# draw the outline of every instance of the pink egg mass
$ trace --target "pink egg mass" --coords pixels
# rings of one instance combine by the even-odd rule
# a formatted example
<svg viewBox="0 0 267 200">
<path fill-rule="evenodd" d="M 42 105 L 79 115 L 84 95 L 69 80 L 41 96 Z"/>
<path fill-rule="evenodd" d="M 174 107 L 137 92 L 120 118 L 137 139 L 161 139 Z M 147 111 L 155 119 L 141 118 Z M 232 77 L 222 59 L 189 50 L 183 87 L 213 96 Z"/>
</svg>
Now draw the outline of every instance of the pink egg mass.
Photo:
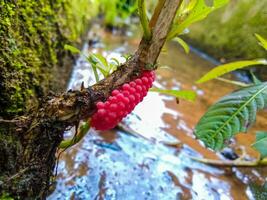
<svg viewBox="0 0 267 200">
<path fill-rule="evenodd" d="M 104 102 L 100 102 L 96 103 L 97 109 L 96 113 L 92 117 L 91 122 L 91 126 L 98 130 L 108 130 L 114 128 L 127 114 L 131 113 L 137 104 L 142 101 L 147 94 L 148 90 L 152 87 L 153 82 L 155 78 L 155 71 L 144 71 L 141 76 L 132 81 L 128 83 L 123 84 L 119 89 L 113 90 L 110 97 Z"/>
</svg>

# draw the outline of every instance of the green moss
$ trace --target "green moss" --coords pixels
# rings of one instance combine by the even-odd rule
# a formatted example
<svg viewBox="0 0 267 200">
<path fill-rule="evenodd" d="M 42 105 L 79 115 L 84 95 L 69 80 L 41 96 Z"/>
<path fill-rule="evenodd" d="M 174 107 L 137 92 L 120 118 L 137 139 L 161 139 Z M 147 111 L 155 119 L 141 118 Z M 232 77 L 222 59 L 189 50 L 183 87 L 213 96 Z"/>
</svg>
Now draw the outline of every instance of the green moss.
<svg viewBox="0 0 267 200">
<path fill-rule="evenodd" d="M 8 194 L 4 193 L 1 197 L 0 195 L 0 200 L 13 200 L 15 198 L 10 197 Z"/>
<path fill-rule="evenodd" d="M 93 10 L 88 0 L 57 0 L 51 1 L 41 0 L 37 1 L 27 0 L 19 0 L 15 1 L 0 1 L 0 54 L 0 116 L 12 116 L 24 113 L 33 105 L 37 105 L 39 101 L 38 99 L 48 92 L 51 88 L 55 88 L 52 80 L 59 78 L 51 74 L 66 66 L 61 66 L 67 54 L 63 47 L 65 43 L 72 43 L 76 42 L 86 29 L 90 17 L 96 14 L 98 10 Z"/>
<path fill-rule="evenodd" d="M 224 8 L 211 14 L 207 19 L 190 27 L 189 40 L 196 46 L 204 50 L 210 54 L 218 58 L 226 58 L 227 60 L 246 59 L 261 57 L 266 57 L 266 52 L 259 46 L 255 37 L 254 38 L 254 33 L 258 33 L 267 38 L 267 1 L 247 0 L 233 0 Z"/>
</svg>

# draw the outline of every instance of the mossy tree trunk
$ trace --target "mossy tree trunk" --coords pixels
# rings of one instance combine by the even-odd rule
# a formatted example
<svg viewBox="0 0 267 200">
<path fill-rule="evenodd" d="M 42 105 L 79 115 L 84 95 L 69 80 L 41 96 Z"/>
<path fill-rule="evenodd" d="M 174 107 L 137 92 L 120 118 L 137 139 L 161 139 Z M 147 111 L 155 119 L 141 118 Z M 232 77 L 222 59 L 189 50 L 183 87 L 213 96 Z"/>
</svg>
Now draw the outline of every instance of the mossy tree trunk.
<svg viewBox="0 0 267 200">
<path fill-rule="evenodd" d="M 9 191 L 13 191 L 12 196 L 18 197 L 43 196 L 48 187 L 49 178 L 51 177 L 54 165 L 54 156 L 47 158 L 40 158 L 44 164 L 42 168 L 36 168 L 33 163 L 32 167 L 21 168 L 22 161 L 24 154 L 28 154 L 25 147 L 32 136 L 22 132 L 23 128 L 28 126 L 30 122 L 24 123 L 22 119 L 19 124 L 13 123 L 19 116 L 28 115 L 28 113 L 35 112 L 43 103 L 42 99 L 47 96 L 49 91 L 64 91 L 70 73 L 73 60 L 72 56 L 64 50 L 64 44 L 69 43 L 76 42 L 83 31 L 81 27 L 86 27 L 90 13 L 89 5 L 87 0 L 87 6 L 83 4 L 82 12 L 77 14 L 72 8 L 74 2 L 71 0 L 55 0 L 51 1 L 43 0 L 34 1 L 30 0 L 2 0 L 0 3 L 0 122 L 0 197 Z M 36 149 L 40 148 L 44 151 L 51 151 L 51 154 L 55 154 L 55 149 L 51 150 L 46 148 L 46 144 L 53 138 L 53 142 L 59 140 L 49 136 L 44 132 L 42 136 L 36 143 Z M 24 182 L 14 182 L 14 180 L 21 175 L 26 173 L 26 171 L 32 171 L 31 176 L 40 176 L 47 177 L 41 183 L 38 179 L 30 181 L 31 177 L 24 176 Z M 75 5 L 76 10 L 80 5 Z M 56 125 L 53 129 L 56 133 Z M 12 188 L 6 188 L 12 184 Z M 42 144 L 37 142 L 42 140 Z"/>
<path fill-rule="evenodd" d="M 66 39 L 63 34 L 55 14 L 63 3 L 59 0 L 47 5 L 46 1 L 28 1 L 15 1 L 11 3 L 1 3 L 1 18 L 6 19 L 4 23 L 0 20 L 1 28 L 0 41 L 5 45 L 1 50 L 1 59 L 0 63 L 1 83 L 0 90 L 3 95 L 0 100 L 1 111 L 0 126 L 0 195 L 9 195 L 14 198 L 31 199 L 44 199 L 47 195 L 56 160 L 56 151 L 63 138 L 63 131 L 78 124 L 79 120 L 87 120 L 95 111 L 95 102 L 107 99 L 111 91 L 136 77 L 149 67 L 154 66 L 166 38 L 179 4 L 181 0 L 161 0 L 150 23 L 152 34 L 151 39 L 147 40 L 143 38 L 135 55 L 107 78 L 88 88 L 84 88 L 79 91 L 70 91 L 56 95 L 46 93 L 51 88 L 49 83 L 53 78 L 50 72 L 55 72 L 64 52 L 62 47 Z M 47 24 L 48 30 L 42 30 L 46 27 L 42 24 Z M 27 52 L 19 53 L 25 47 Z M 6 53 L 5 49 L 15 48 Z M 28 59 L 35 60 L 30 65 Z M 33 101 L 38 106 L 32 106 Z M 18 65 L 19 61 L 25 63 Z M 40 15 L 42 20 L 38 21 Z M 18 53 L 20 57 L 16 60 Z M 52 43 L 48 38 L 53 39 Z"/>
</svg>

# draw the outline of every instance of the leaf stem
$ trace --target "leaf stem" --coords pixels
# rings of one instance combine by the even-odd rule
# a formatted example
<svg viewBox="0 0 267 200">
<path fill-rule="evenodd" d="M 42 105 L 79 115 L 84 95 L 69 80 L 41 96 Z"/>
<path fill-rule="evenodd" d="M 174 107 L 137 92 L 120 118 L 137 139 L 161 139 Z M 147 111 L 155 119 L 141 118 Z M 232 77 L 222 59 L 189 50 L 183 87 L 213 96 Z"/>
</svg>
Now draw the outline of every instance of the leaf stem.
<svg viewBox="0 0 267 200">
<path fill-rule="evenodd" d="M 219 77 L 215 78 L 215 79 L 226 83 L 230 83 L 230 84 L 242 87 L 247 87 L 251 85 L 249 84 L 248 84 L 238 81 L 234 81 L 227 79 Z"/>
<path fill-rule="evenodd" d="M 138 0 L 138 8 L 140 19 L 144 34 L 144 38 L 147 40 L 150 40 L 151 38 L 151 31 L 149 26 L 149 22 L 146 12 L 145 0 Z"/>
<path fill-rule="evenodd" d="M 230 123 L 231 120 L 241 112 L 244 108 L 260 94 L 265 90 L 267 89 L 267 84 L 264 84 L 262 88 L 256 92 L 247 100 L 241 105 L 241 107 L 236 110 L 223 124 L 218 127 L 216 131 L 212 133 L 210 137 L 213 139 L 214 139 L 219 132 L 229 123 Z"/>
<path fill-rule="evenodd" d="M 251 161 L 247 161 L 239 159 L 231 161 L 219 160 L 210 159 L 202 158 L 193 157 L 189 156 L 192 160 L 200 162 L 205 164 L 217 166 L 226 167 L 248 167 L 263 166 L 267 166 L 267 158 L 263 159 L 259 159 Z"/>
</svg>

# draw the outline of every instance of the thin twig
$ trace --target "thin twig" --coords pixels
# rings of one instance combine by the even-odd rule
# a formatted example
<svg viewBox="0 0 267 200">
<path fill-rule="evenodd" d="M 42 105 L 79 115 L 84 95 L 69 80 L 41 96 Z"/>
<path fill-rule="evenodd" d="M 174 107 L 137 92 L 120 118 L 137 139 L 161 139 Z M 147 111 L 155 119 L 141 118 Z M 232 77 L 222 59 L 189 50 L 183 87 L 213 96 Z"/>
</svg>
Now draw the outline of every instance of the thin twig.
<svg viewBox="0 0 267 200">
<path fill-rule="evenodd" d="M 164 5 L 165 1 L 166 0 L 158 0 L 158 2 L 151 18 L 149 25 L 151 29 L 153 29 L 156 23 L 156 22 L 158 19 L 160 12 L 162 9 Z"/>
<path fill-rule="evenodd" d="M 204 158 L 200 158 L 189 156 L 190 159 L 206 164 L 211 165 L 225 167 L 250 167 L 263 166 L 267 166 L 267 159 L 259 159 L 250 161 L 246 161 L 241 159 L 237 159 L 232 161 L 220 160 L 208 159 Z"/>
<path fill-rule="evenodd" d="M 13 120 L 15 119 L 10 120 L 0 119 L 0 123 L 16 123 L 20 121 L 21 120 Z"/>
<path fill-rule="evenodd" d="M 234 81 L 227 79 L 219 77 L 218 77 L 215 79 L 226 83 L 227 83 L 242 87 L 247 87 L 251 85 L 249 84 L 248 84 L 238 81 Z"/>
<path fill-rule="evenodd" d="M 24 173 L 29 169 L 29 166 L 21 170 L 15 174 L 10 177 L 6 180 L 7 182 L 11 181 L 11 180 L 16 178 L 20 176 Z"/>
</svg>

